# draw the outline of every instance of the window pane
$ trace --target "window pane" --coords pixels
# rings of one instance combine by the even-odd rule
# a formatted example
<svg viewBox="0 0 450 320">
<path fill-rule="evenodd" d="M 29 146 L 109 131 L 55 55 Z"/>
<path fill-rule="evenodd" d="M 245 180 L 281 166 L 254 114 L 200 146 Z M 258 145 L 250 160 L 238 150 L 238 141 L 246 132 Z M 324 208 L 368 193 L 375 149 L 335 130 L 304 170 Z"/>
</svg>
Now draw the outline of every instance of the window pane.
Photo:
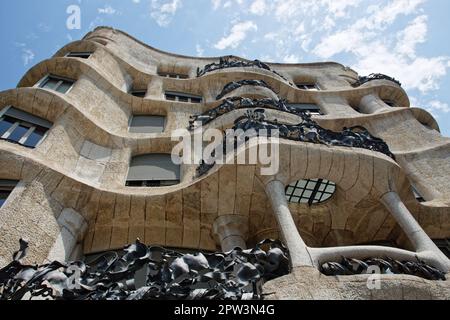
<svg viewBox="0 0 450 320">
<path fill-rule="evenodd" d="M 0 121 L 0 137 L 15 123 L 16 122 L 11 119 L 12 118 L 6 117 Z"/>
<path fill-rule="evenodd" d="M 24 144 L 26 146 L 31 147 L 35 147 L 42 139 L 46 132 L 46 130 L 42 128 L 36 128 L 30 135 L 29 137 Z"/>
<path fill-rule="evenodd" d="M 180 102 L 187 102 L 190 100 L 186 97 L 178 96 L 180 97 L 178 97 Z"/>
<path fill-rule="evenodd" d="M 0 208 L 2 207 L 9 195 L 10 195 L 11 191 L 4 191 L 0 190 Z"/>
<path fill-rule="evenodd" d="M 171 95 L 167 94 L 166 97 L 167 100 L 175 101 L 176 99 L 177 98 L 173 95 Z"/>
<path fill-rule="evenodd" d="M 56 91 L 64 94 L 65 93 L 71 88 L 72 84 L 72 83 L 67 81 L 63 81 L 61 85 L 56 89 Z"/>
<path fill-rule="evenodd" d="M 30 128 L 25 126 L 21 124 L 9 135 L 8 139 L 14 141 L 19 142 L 22 137 L 27 133 Z"/>
<path fill-rule="evenodd" d="M 53 90 L 55 89 L 60 80 L 53 78 L 49 77 L 41 84 L 41 88 L 45 88 Z"/>
</svg>

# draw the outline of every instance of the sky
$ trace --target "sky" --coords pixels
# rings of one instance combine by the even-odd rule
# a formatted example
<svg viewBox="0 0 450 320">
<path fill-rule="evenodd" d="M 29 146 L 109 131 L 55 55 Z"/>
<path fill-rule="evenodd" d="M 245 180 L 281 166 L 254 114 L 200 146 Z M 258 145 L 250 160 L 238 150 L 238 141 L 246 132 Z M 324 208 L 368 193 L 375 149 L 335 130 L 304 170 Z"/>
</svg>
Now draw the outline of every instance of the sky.
<svg viewBox="0 0 450 320">
<path fill-rule="evenodd" d="M 2 49 L 0 53 L 0 91 L 15 87 L 26 71 L 39 62 L 50 57 L 65 44 L 80 39 L 88 32 L 97 26 L 106 25 L 122 30 L 150 45 L 165 51 L 192 56 L 219 56 L 232 54 L 251 59 L 258 59 L 268 62 L 303 63 L 322 61 L 335 61 L 351 67 L 361 75 L 373 73 L 384 73 L 401 81 L 410 98 L 412 106 L 420 107 L 432 113 L 445 136 L 450 136 L 450 18 L 450 1 L 446 0 L 38 0 L 2 0 L 0 4 L 0 24 Z M 80 29 L 68 28 L 67 21 L 71 16 L 73 5 L 80 9 Z"/>
</svg>

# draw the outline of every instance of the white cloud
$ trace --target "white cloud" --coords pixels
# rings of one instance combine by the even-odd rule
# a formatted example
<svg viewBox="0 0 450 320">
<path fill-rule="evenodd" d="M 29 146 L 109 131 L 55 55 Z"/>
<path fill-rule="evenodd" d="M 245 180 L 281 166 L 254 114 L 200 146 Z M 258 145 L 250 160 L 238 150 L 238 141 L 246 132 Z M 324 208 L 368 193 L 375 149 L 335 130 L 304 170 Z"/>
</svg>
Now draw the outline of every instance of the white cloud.
<svg viewBox="0 0 450 320">
<path fill-rule="evenodd" d="M 177 11 L 181 8 L 182 4 L 181 0 L 152 0 L 151 5 L 151 11 L 150 16 L 156 21 L 159 26 L 164 27 L 168 26 L 172 20 L 173 17 Z"/>
<path fill-rule="evenodd" d="M 217 42 L 214 46 L 216 49 L 223 50 L 228 48 L 232 48 L 234 49 L 238 47 L 242 41 L 246 39 L 248 32 L 253 31 L 257 31 L 257 25 L 252 21 L 246 21 L 244 22 L 236 23 L 231 29 L 229 36 L 224 37 Z"/>
<path fill-rule="evenodd" d="M 214 10 L 216 10 L 220 7 L 221 3 L 221 0 L 211 0 L 213 7 Z"/>
<path fill-rule="evenodd" d="M 34 52 L 32 50 L 25 48 L 23 48 L 21 58 L 22 56 L 23 65 L 26 66 L 34 60 L 35 56 Z"/>
<path fill-rule="evenodd" d="M 259 15 L 264 15 L 266 11 L 267 8 L 265 0 L 254 0 L 254 1 L 250 6 L 250 11 L 252 14 Z"/>
<path fill-rule="evenodd" d="M 417 45 L 426 41 L 427 29 L 427 16 L 421 15 L 416 18 L 403 30 L 398 34 L 398 42 L 395 50 L 399 53 L 407 56 L 413 59 L 416 55 L 415 51 Z"/>
<path fill-rule="evenodd" d="M 291 55 L 288 55 L 283 58 L 283 62 L 286 63 L 300 63 L 300 57 L 294 54 L 289 54 Z"/>
<path fill-rule="evenodd" d="M 204 50 L 200 44 L 196 44 L 196 52 L 198 57 L 203 57 L 204 53 Z"/>
<path fill-rule="evenodd" d="M 133 3 L 138 4 L 140 3 L 140 0 L 132 0 Z"/>
</svg>

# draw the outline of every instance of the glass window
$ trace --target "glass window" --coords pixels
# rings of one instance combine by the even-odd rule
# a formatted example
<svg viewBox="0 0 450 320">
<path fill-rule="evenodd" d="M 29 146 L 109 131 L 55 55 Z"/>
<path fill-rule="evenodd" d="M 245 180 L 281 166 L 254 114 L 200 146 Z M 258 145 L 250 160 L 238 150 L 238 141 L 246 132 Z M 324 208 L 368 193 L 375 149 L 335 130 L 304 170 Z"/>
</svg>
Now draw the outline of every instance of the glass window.
<svg viewBox="0 0 450 320">
<path fill-rule="evenodd" d="M 0 180 L 0 208 L 2 207 L 11 193 L 14 188 L 17 184 L 17 181 L 7 180 Z"/>
<path fill-rule="evenodd" d="M 88 59 L 92 54 L 92 52 L 71 52 L 66 56 L 69 57 L 77 58 Z"/>
<path fill-rule="evenodd" d="M 64 94 L 67 93 L 74 83 L 74 81 L 73 80 L 65 79 L 59 77 L 53 76 L 47 76 L 47 77 L 38 87 L 57 91 Z"/>
<path fill-rule="evenodd" d="M 201 103 L 203 100 L 201 96 L 198 96 L 185 93 L 171 92 L 169 91 L 165 93 L 165 96 L 167 100 L 182 102 L 193 103 Z"/>
<path fill-rule="evenodd" d="M 132 95 L 136 97 L 143 98 L 145 98 L 147 91 L 145 90 L 135 90 L 131 92 Z"/>
<path fill-rule="evenodd" d="M 178 184 L 180 181 L 180 166 L 174 163 L 170 154 L 146 154 L 148 155 L 135 156 L 131 161 L 126 185 L 132 187 L 153 187 L 168 186 Z"/>
<path fill-rule="evenodd" d="M 311 179 L 309 180 L 301 180 L 291 184 L 286 188 L 286 194 L 287 200 L 293 203 L 308 203 L 309 205 L 316 204 L 326 201 L 332 197 L 336 190 L 336 185 L 332 182 L 327 180 L 321 179 Z"/>
<path fill-rule="evenodd" d="M 162 116 L 142 116 L 133 116 L 130 126 L 129 132 L 133 133 L 161 133 L 164 131 L 166 118 Z"/>
<path fill-rule="evenodd" d="M 8 137 L 8 140 L 19 142 L 30 129 L 30 127 L 23 124 L 19 124 L 11 133 Z"/>
<path fill-rule="evenodd" d="M 0 122 L 0 137 L 3 139 L 21 144 L 27 147 L 33 148 L 37 146 L 40 141 L 42 140 L 46 133 L 53 124 L 46 120 L 33 115 L 13 107 L 8 107 Z"/>
<path fill-rule="evenodd" d="M 316 104 L 304 103 L 288 103 L 287 105 L 292 108 L 297 109 L 297 110 L 306 112 L 307 111 L 311 113 L 312 114 L 318 114 L 318 115 L 322 114 L 320 108 Z"/>
<path fill-rule="evenodd" d="M 299 88 L 299 89 L 312 91 L 316 91 L 320 90 L 317 84 L 313 83 L 299 83 L 295 85 Z"/>
<path fill-rule="evenodd" d="M 14 119 L 13 119 L 9 117 L 5 116 L 6 117 L 2 117 L 0 121 L 0 137 L 4 135 L 11 127 L 15 123 Z"/>
<path fill-rule="evenodd" d="M 36 147 L 37 145 L 42 139 L 45 135 L 47 131 L 45 128 L 37 127 L 31 132 L 31 133 L 24 144 L 25 146 L 30 147 Z"/>
</svg>

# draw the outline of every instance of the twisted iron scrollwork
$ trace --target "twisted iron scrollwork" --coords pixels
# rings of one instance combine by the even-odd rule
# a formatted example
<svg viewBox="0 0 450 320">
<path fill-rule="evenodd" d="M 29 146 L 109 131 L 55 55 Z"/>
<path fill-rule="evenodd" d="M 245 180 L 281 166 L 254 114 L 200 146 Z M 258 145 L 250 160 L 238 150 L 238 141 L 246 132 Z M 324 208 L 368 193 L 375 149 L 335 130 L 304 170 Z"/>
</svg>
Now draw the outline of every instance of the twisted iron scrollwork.
<svg viewBox="0 0 450 320">
<path fill-rule="evenodd" d="M 266 240 L 258 244 L 254 249 L 246 250 L 236 249 L 227 253 L 202 254 L 204 253 L 184 254 L 159 247 L 148 247 L 139 241 L 125 248 L 122 256 L 115 252 L 105 253 L 89 264 L 80 261 L 67 263 L 55 262 L 38 266 L 21 264 L 21 260 L 25 257 L 28 246 L 27 242 L 20 240 L 20 250 L 13 255 L 13 261 L 0 271 L 0 300 L 18 300 L 36 297 L 60 300 L 122 300 L 185 299 L 190 300 L 223 299 L 230 300 L 253 299 L 262 299 L 261 287 L 264 282 L 289 273 L 289 262 L 287 250 L 280 241 Z M 146 274 L 142 287 L 136 287 L 136 273 L 142 271 Z"/>
<path fill-rule="evenodd" d="M 310 118 L 309 113 L 295 108 L 288 105 L 286 100 L 280 99 L 281 100 L 276 100 L 268 98 L 260 99 L 254 99 L 238 97 L 232 97 L 224 100 L 219 106 L 200 115 L 191 116 L 188 129 L 190 130 L 194 130 L 197 124 L 205 125 L 217 118 L 231 111 L 244 108 L 266 108 L 295 114 L 304 118 Z"/>
<path fill-rule="evenodd" d="M 383 74 L 377 73 L 373 73 L 375 74 L 371 74 L 368 76 L 359 77 L 358 81 L 352 85 L 355 87 L 358 87 L 368 82 L 375 80 L 385 80 L 393 82 L 400 86 L 402 85 L 401 82 L 400 82 L 394 78 Z"/>
<path fill-rule="evenodd" d="M 292 125 L 281 123 L 276 120 L 266 120 L 265 109 L 256 109 L 252 110 L 248 110 L 246 114 L 235 120 L 233 128 L 234 133 L 240 130 L 245 138 L 239 137 L 235 137 L 235 149 L 244 142 L 243 140 L 248 139 L 245 132 L 254 128 L 256 135 L 259 135 L 259 130 L 264 130 L 270 134 L 275 130 L 279 133 L 279 138 L 310 143 L 323 144 L 329 146 L 340 146 L 347 147 L 362 148 L 382 153 L 394 159 L 396 158 L 390 151 L 388 146 L 382 139 L 372 136 L 365 127 L 357 126 L 349 128 L 344 128 L 342 132 L 335 132 L 321 127 L 312 119 L 308 113 L 301 112 L 297 113 L 301 116 L 302 120 L 299 124 Z M 207 173 L 215 165 L 210 161 L 202 161 L 198 167 L 196 172 L 198 177 Z M 225 135 L 223 143 L 224 153 L 230 150 L 225 150 L 229 137 Z"/>
<path fill-rule="evenodd" d="M 376 271 L 382 274 L 402 274 L 411 275 L 431 280 L 441 280 L 445 281 L 446 277 L 445 273 L 419 260 L 415 262 L 409 261 L 399 261 L 388 258 L 387 259 L 375 258 L 365 259 L 367 260 L 350 259 L 343 257 L 341 263 L 333 262 L 329 262 L 322 265 L 321 270 L 322 273 L 329 276 L 346 275 L 370 274 L 372 271 Z"/>
<path fill-rule="evenodd" d="M 216 98 L 216 100 L 220 100 L 221 99 L 226 95 L 235 90 L 243 86 L 249 85 L 252 86 L 258 86 L 267 88 L 273 91 L 273 89 L 263 80 L 243 80 L 235 82 L 234 81 L 227 84 L 225 86 L 222 91 Z"/>
<path fill-rule="evenodd" d="M 249 67 L 255 67 L 266 70 L 270 71 L 287 82 L 292 86 L 295 86 L 290 82 L 282 75 L 276 71 L 271 69 L 269 65 L 265 63 L 258 60 L 251 61 L 247 61 L 241 60 L 235 57 L 229 56 L 219 58 L 219 63 L 215 63 L 207 64 L 203 69 L 197 68 L 197 77 L 200 77 L 210 72 L 222 69 L 244 67 L 242 68 Z"/>
</svg>

